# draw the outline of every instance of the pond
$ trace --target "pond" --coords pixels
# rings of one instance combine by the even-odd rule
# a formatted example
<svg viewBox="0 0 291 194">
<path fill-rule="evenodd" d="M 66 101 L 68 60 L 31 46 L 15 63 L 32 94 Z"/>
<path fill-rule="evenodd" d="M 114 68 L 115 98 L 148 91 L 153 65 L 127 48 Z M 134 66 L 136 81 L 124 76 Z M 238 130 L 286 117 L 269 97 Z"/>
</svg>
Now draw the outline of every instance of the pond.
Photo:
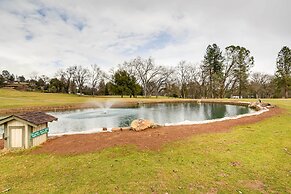
<svg viewBox="0 0 291 194">
<path fill-rule="evenodd" d="M 55 122 L 49 123 L 50 135 L 63 134 L 86 133 L 102 131 L 103 127 L 109 128 L 120 127 L 128 127 L 132 121 L 139 118 L 151 120 L 158 124 L 164 125 L 165 124 L 175 124 L 190 121 L 196 122 L 235 116 L 255 112 L 255 111 L 247 107 L 243 106 L 209 103 L 159 103 L 157 104 L 141 104 L 135 107 L 121 108 L 103 108 L 81 109 L 71 111 L 55 112 L 48 112 L 48 113 L 57 117 L 59 121 Z M 0 127 L 0 140 L 2 137 L 3 129 Z"/>
<path fill-rule="evenodd" d="M 120 108 L 100 108 L 84 109 L 60 112 L 48 112 L 57 117 L 58 121 L 49 124 L 50 130 L 49 135 L 69 133 L 85 133 L 101 131 L 101 128 L 125 127 L 130 125 L 133 120 L 141 118 L 151 120 L 161 125 L 179 123 L 186 121 L 202 121 L 235 116 L 250 113 L 254 111 L 244 106 L 238 106 L 232 105 L 203 103 L 199 104 L 195 103 L 161 103 L 157 104 L 142 104 L 136 107 Z"/>
</svg>

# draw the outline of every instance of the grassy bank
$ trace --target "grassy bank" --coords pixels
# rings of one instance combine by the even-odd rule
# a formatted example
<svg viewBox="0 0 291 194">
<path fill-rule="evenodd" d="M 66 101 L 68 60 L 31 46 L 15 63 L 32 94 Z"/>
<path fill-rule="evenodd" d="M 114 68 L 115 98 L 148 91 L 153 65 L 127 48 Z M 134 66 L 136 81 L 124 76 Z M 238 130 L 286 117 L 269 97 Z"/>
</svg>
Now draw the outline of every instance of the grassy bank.
<svg viewBox="0 0 291 194">
<path fill-rule="evenodd" d="M 186 99 L 165 97 L 161 96 L 157 97 L 146 97 L 139 96 L 135 98 L 131 98 L 125 95 L 123 99 L 119 96 L 81 96 L 73 94 L 46 93 L 34 92 L 19 91 L 11 89 L 0 89 L 0 116 L 15 113 L 21 112 L 36 111 L 59 111 L 75 109 L 86 108 L 98 107 L 98 104 L 108 101 L 114 106 L 120 107 L 121 106 L 126 106 L 142 102 L 143 103 L 175 102 L 193 101 L 193 99 Z M 226 101 L 223 99 L 219 100 L 218 99 L 214 100 L 219 102 Z M 204 102 L 211 102 L 211 99 L 205 99 Z M 228 100 L 226 100 L 227 103 L 232 103 Z"/>
<path fill-rule="evenodd" d="M 111 101 L 116 101 L 116 103 L 133 103 L 141 101 L 146 102 L 174 101 L 182 101 L 183 99 L 170 98 L 166 97 L 159 97 L 143 98 L 145 97 L 130 98 L 126 96 L 122 98 L 118 96 L 94 96 L 96 97 L 88 96 L 80 96 L 72 94 L 61 94 L 49 93 L 31 92 L 19 91 L 11 89 L 0 89 L 0 111 L 6 109 L 34 108 L 35 107 L 57 107 L 69 105 L 77 106 L 80 105 L 89 105 L 96 102 L 102 102 L 110 100 Z"/>
<path fill-rule="evenodd" d="M 0 116 L 21 112 L 36 111 L 59 111 L 75 109 L 86 108 L 98 107 L 98 104 L 108 101 L 113 102 L 113 106 L 127 106 L 130 104 L 135 104 L 139 102 L 147 103 L 168 102 L 185 101 L 185 99 L 181 99 L 165 97 L 148 97 L 146 98 L 139 96 L 136 98 L 131 98 L 125 95 L 123 99 L 119 96 L 81 96 L 73 94 L 46 93 L 34 92 L 19 91 L 11 89 L 0 89 Z"/>
<path fill-rule="evenodd" d="M 189 192 L 204 193 L 208 192 L 229 193 L 258 193 L 262 192 L 271 193 L 291 193 L 291 186 L 291 121 L 291 100 L 267 100 L 285 109 L 285 113 L 273 117 L 255 124 L 236 127 L 232 132 L 227 133 L 196 135 L 180 142 L 170 143 L 160 151 L 141 151 L 131 146 L 125 147 L 115 147 L 94 153 L 71 156 L 47 155 L 33 155 L 26 151 L 0 156 L 0 191 L 10 188 L 10 193 L 113 193 L 150 193 L 154 192 L 161 193 L 185 193 Z"/>
<path fill-rule="evenodd" d="M 86 96 L 80 96 L 72 94 L 45 93 L 35 92 L 31 92 L 19 91 L 11 89 L 0 89 L 0 109 L 9 108 L 19 108 L 35 106 L 56 106 L 72 104 L 79 104 L 88 103 L 96 101 L 117 100 L 126 102 L 129 101 L 137 101 L 141 99 L 146 100 L 155 100 L 155 97 L 149 98 L 131 98 L 127 97 L 121 98 L 117 96 L 96 97 Z M 168 99 L 166 98 L 158 97 L 161 99 Z"/>
</svg>

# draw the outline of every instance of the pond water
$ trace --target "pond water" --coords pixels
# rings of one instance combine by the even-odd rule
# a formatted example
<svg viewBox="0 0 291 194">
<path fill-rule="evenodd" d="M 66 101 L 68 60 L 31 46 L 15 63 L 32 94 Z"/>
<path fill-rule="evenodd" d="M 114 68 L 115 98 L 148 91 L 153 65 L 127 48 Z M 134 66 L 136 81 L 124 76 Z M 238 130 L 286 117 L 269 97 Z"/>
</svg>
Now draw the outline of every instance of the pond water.
<svg viewBox="0 0 291 194">
<path fill-rule="evenodd" d="M 120 108 L 103 108 L 81 109 L 71 111 L 55 112 L 48 112 L 48 113 L 57 117 L 59 121 L 50 123 L 49 124 L 50 129 L 49 134 L 51 135 L 71 133 L 86 133 L 102 131 L 101 128 L 125 127 L 129 126 L 132 121 L 139 118 L 151 120 L 158 124 L 164 125 L 165 124 L 170 124 L 181 123 L 187 121 L 202 121 L 235 116 L 250 113 L 255 111 L 247 107 L 243 106 L 208 103 L 203 103 L 199 104 L 195 103 L 160 103 L 156 104 L 142 104 L 136 107 Z M 0 127 L 0 139 L 2 138 L 3 128 Z"/>
<path fill-rule="evenodd" d="M 85 133 L 99 131 L 104 127 L 108 128 L 129 126 L 132 121 L 139 118 L 148 119 L 160 124 L 179 123 L 185 121 L 202 121 L 234 116 L 249 113 L 254 111 L 247 107 L 241 106 L 218 104 L 203 103 L 199 104 L 195 103 L 161 103 L 157 104 L 143 104 L 135 107 L 123 108 L 112 108 L 106 109 L 102 108 L 86 109 L 69 111 L 59 112 L 48 112 L 57 117 L 58 121 L 49 124 L 50 131 L 49 134 L 77 133 L 80 132 Z"/>
</svg>

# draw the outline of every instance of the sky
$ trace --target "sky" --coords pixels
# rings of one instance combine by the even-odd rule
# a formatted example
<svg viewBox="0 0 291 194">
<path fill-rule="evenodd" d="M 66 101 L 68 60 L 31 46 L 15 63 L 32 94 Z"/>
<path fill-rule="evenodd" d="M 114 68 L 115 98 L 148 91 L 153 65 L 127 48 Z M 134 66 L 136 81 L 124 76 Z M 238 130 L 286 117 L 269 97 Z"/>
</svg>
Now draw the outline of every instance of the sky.
<svg viewBox="0 0 291 194">
<path fill-rule="evenodd" d="M 61 0 L 42 0 L 38 1 L 22 0 L 0 0 L 0 70 L 6 69 L 14 74 L 29 76 L 34 74 L 54 76 L 57 70 L 63 68 L 74 65 L 81 65 L 85 67 L 96 64 L 105 70 L 115 67 L 123 62 L 139 56 L 146 58 L 152 56 L 158 65 L 175 66 L 180 60 L 185 60 L 197 65 L 202 62 L 206 47 L 210 44 L 216 43 L 222 50 L 229 45 L 239 45 L 249 49 L 255 60 L 255 65 L 251 71 L 274 74 L 277 54 L 283 46 L 291 46 L 291 0 L 285 0 L 185 0 Z"/>
</svg>

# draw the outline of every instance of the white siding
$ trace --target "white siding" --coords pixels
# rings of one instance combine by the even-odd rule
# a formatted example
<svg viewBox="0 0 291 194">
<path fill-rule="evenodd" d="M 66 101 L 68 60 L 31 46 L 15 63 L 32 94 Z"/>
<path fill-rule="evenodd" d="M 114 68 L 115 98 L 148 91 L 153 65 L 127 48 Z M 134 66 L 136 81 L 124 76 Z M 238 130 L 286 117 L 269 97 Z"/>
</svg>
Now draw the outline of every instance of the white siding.
<svg viewBox="0 0 291 194">
<path fill-rule="evenodd" d="M 9 122 L 8 125 L 11 126 L 27 126 L 25 124 L 21 122 L 16 120 L 13 120 Z"/>
<path fill-rule="evenodd" d="M 4 144 L 5 148 L 9 148 L 10 145 L 14 147 L 19 147 L 20 144 L 22 144 L 21 147 L 27 148 L 39 145 L 46 141 L 47 139 L 47 134 L 44 134 L 40 136 L 33 138 L 31 138 L 31 132 L 34 132 L 43 129 L 47 127 L 47 125 L 46 123 L 38 126 L 34 128 L 25 123 L 21 122 L 17 120 L 13 120 L 8 122 L 5 128 L 5 137 L 9 137 L 4 142 Z M 9 136 L 13 135 L 12 139 L 13 138 L 15 138 L 17 139 L 13 142 L 9 142 L 11 137 Z M 25 129 L 20 132 L 17 127 L 23 128 Z M 17 129 L 13 131 L 11 135 L 10 132 L 11 129 L 13 129 Z M 21 139 L 22 138 L 25 140 L 20 139 L 20 133 L 22 133 Z M 11 128 L 8 127 L 13 127 L 10 129 Z"/>
<path fill-rule="evenodd" d="M 10 133 L 9 127 L 11 126 L 14 127 L 24 127 L 24 132 L 23 130 L 24 136 L 24 147 L 27 148 L 29 147 L 28 142 L 29 137 L 28 136 L 28 125 L 16 120 L 13 120 L 7 123 L 7 136 L 10 136 L 9 132 Z"/>
<path fill-rule="evenodd" d="M 33 141 L 31 142 L 33 142 L 32 146 L 36 146 L 41 144 L 47 140 L 47 134 L 42 134 L 44 135 L 41 135 L 32 139 Z M 42 124 L 35 128 L 33 128 L 33 132 L 46 128 L 47 126 L 46 124 Z"/>
<path fill-rule="evenodd" d="M 14 128 L 16 129 L 12 129 L 10 130 L 11 134 L 10 133 L 11 141 L 11 147 L 14 148 L 21 148 L 23 145 L 23 129 L 21 128 Z"/>
</svg>

